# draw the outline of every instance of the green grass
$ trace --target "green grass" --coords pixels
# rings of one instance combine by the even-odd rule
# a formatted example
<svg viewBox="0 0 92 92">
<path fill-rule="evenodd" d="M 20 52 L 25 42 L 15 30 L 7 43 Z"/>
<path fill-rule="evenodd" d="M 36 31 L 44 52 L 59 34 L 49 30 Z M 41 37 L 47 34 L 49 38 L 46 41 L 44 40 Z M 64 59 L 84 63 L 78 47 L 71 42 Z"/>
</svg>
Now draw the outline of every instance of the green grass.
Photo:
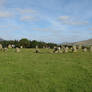
<svg viewBox="0 0 92 92">
<path fill-rule="evenodd" d="M 59 54 L 55 54 L 51 53 L 52 51 L 41 49 L 41 53 L 36 54 L 34 49 L 22 49 L 20 53 L 16 53 L 14 49 L 11 49 L 6 52 L 1 52 L 0 50 L 0 92 L 92 92 L 92 53 L 90 52 L 83 52 L 71 53 Z"/>
</svg>

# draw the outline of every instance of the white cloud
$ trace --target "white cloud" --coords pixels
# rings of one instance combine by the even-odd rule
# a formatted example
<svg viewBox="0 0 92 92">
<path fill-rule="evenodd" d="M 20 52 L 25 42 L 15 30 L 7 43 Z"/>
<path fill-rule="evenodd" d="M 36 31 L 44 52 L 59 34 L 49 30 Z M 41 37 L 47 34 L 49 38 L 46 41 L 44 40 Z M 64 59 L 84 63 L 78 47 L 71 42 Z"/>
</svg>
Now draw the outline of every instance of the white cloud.
<svg viewBox="0 0 92 92">
<path fill-rule="evenodd" d="M 49 31 L 49 32 L 53 30 L 49 28 L 33 28 L 34 31 L 40 31 L 45 32 Z"/>
<path fill-rule="evenodd" d="M 12 16 L 13 14 L 7 11 L 0 11 L 0 18 L 8 18 Z"/>
<path fill-rule="evenodd" d="M 23 16 L 19 19 L 22 21 L 26 21 L 30 22 L 35 20 L 36 19 L 32 16 Z"/>
<path fill-rule="evenodd" d="M 46 32 L 53 33 L 57 34 L 55 33 L 62 31 L 59 29 L 54 29 L 49 27 L 47 28 L 33 28 L 32 30 L 37 31 Z"/>
<path fill-rule="evenodd" d="M 84 25 L 88 24 L 88 21 L 80 21 L 76 18 L 75 18 L 68 16 L 61 16 L 57 19 L 63 24 L 72 25 Z"/>
<path fill-rule="evenodd" d="M 35 10 L 31 9 L 26 9 L 16 8 L 17 11 L 20 16 L 20 20 L 22 21 L 31 22 L 36 21 L 38 16 L 37 17 L 37 12 Z"/>
<path fill-rule="evenodd" d="M 63 24 L 72 25 L 84 25 L 88 24 L 88 21 L 64 21 Z"/>
<path fill-rule="evenodd" d="M 69 16 L 61 16 L 57 19 L 64 21 L 69 19 Z"/>
<path fill-rule="evenodd" d="M 32 13 L 32 14 L 36 13 L 36 11 L 32 9 L 26 9 L 16 8 L 17 11 L 21 14 L 25 14 Z"/>
</svg>

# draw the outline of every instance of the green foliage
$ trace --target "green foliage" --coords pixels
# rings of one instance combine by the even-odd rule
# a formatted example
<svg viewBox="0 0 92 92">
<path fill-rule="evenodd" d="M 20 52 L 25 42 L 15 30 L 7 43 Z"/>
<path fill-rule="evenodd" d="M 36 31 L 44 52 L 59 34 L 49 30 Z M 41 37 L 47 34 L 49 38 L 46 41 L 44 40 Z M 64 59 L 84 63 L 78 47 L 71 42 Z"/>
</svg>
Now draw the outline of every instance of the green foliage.
<svg viewBox="0 0 92 92">
<path fill-rule="evenodd" d="M 12 45 L 13 44 L 17 47 L 23 46 L 25 48 L 35 48 L 37 45 L 39 48 L 43 48 L 43 46 L 46 47 L 54 48 L 52 47 L 57 46 L 57 44 L 51 43 L 47 43 L 43 42 L 39 41 L 41 42 L 35 40 L 31 41 L 25 38 L 21 39 L 20 41 L 16 40 L 7 40 L 9 41 L 5 40 L 0 42 L 1 45 L 2 43 L 3 47 L 7 47 L 10 43 Z"/>
<path fill-rule="evenodd" d="M 35 52 L 35 49 L 21 49 L 21 52 L 16 54 L 15 49 L 10 49 L 6 52 L 0 52 L 0 92 L 92 92 L 92 53 L 90 52 L 85 52 L 87 53 L 82 52 L 72 53 L 59 54 L 55 54 L 51 53 L 52 51 L 52 49 L 48 50 L 49 49 L 40 49 L 40 52 L 42 52 L 37 54 L 33 52 Z"/>
<path fill-rule="evenodd" d="M 22 45 L 23 47 L 24 48 L 29 48 L 30 46 L 30 41 L 28 39 L 24 38 L 25 39 L 21 39 L 19 42 L 21 47 Z"/>
</svg>

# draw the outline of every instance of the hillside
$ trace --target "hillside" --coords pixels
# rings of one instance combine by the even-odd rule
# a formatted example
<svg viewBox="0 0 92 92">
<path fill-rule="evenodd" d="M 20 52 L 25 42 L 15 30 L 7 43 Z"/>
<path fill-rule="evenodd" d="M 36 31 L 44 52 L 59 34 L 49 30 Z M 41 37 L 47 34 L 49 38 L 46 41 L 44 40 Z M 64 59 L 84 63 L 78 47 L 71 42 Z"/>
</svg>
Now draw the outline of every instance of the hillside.
<svg viewBox="0 0 92 92">
<path fill-rule="evenodd" d="M 92 39 L 87 40 L 78 42 L 75 42 L 74 45 L 92 45 Z"/>
<path fill-rule="evenodd" d="M 0 41 L 3 41 L 2 37 L 1 39 L 0 37 Z"/>
</svg>

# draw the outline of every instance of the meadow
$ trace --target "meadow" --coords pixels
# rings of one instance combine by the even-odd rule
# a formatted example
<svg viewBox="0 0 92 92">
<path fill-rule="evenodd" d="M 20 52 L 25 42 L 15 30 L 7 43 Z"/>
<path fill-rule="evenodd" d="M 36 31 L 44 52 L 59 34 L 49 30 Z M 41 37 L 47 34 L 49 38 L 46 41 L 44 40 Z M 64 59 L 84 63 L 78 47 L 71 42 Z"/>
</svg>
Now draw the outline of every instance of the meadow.
<svg viewBox="0 0 92 92">
<path fill-rule="evenodd" d="M 35 53 L 35 49 L 20 49 L 22 50 L 18 53 L 15 52 L 15 49 L 10 49 L 6 52 L 4 52 L 0 51 L 0 92 L 92 92 L 92 52 L 82 52 L 72 53 L 56 54 L 52 53 L 52 50 L 44 49 L 39 50 L 42 52 L 38 53 Z"/>
</svg>

